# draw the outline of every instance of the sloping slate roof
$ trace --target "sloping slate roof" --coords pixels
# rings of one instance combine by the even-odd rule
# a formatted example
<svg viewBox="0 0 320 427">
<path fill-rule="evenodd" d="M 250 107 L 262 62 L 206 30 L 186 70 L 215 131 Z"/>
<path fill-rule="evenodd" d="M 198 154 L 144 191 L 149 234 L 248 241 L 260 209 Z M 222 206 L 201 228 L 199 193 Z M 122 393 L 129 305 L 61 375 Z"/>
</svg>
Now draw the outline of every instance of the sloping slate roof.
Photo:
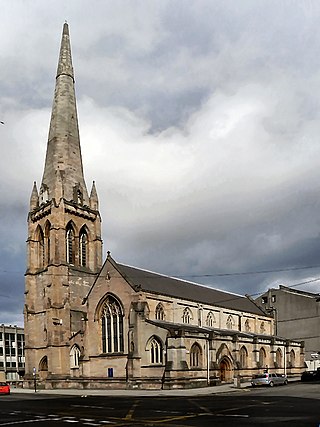
<svg viewBox="0 0 320 427">
<path fill-rule="evenodd" d="M 119 270 L 132 286 L 140 286 L 142 290 L 149 292 L 172 297 L 180 298 L 200 303 L 213 305 L 217 306 L 266 316 L 266 314 L 260 309 L 247 297 L 219 290 L 206 286 L 171 277 L 125 265 L 116 263 Z"/>
<path fill-rule="evenodd" d="M 182 330 L 190 332 L 201 333 L 207 333 L 205 334 L 213 333 L 216 335 L 224 335 L 231 336 L 235 335 L 252 338 L 257 334 L 242 332 L 237 330 L 221 329 L 213 328 L 202 326 L 198 326 L 190 324 L 185 324 L 163 321 L 146 319 L 146 322 L 164 329 L 171 330 Z"/>
</svg>

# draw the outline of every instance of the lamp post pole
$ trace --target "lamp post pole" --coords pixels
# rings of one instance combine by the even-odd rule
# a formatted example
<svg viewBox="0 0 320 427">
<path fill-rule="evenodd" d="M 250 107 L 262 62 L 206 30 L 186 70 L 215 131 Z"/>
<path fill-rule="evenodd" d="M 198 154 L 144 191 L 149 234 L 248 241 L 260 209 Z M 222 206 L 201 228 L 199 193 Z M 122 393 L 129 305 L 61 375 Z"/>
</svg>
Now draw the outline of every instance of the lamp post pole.
<svg viewBox="0 0 320 427">
<path fill-rule="evenodd" d="M 36 369 L 34 366 L 33 370 L 34 382 L 34 391 L 36 394 L 37 389 L 36 376 Z"/>
</svg>

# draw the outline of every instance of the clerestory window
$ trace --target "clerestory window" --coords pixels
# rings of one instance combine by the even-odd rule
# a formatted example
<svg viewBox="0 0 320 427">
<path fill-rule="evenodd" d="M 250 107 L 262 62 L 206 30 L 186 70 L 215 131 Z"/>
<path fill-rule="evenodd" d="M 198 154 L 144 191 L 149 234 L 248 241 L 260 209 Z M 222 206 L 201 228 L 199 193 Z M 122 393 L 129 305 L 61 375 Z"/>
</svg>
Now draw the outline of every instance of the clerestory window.
<svg viewBox="0 0 320 427">
<path fill-rule="evenodd" d="M 164 309 L 161 303 L 159 303 L 156 308 L 155 311 L 155 319 L 158 320 L 164 320 L 165 318 L 165 314 Z"/>
</svg>

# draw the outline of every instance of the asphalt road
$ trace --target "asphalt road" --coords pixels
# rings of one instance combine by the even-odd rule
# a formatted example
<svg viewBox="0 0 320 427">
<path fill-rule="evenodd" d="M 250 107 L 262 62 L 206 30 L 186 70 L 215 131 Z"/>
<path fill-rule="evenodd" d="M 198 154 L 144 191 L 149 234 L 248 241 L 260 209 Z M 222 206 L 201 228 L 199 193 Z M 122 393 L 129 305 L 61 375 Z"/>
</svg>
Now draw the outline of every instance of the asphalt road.
<svg viewBox="0 0 320 427">
<path fill-rule="evenodd" d="M 70 424 L 82 426 L 163 426 L 180 427 L 197 426 L 202 427 L 223 426 L 227 427 L 232 426 L 287 426 L 320 427 L 320 383 L 294 383 L 287 386 L 258 389 L 250 388 L 228 393 L 181 397 L 93 396 L 84 397 L 78 396 L 13 393 L 9 396 L 0 396 L 0 426 L 24 426 L 35 423 L 37 427 L 48 426 L 60 426 Z"/>
</svg>

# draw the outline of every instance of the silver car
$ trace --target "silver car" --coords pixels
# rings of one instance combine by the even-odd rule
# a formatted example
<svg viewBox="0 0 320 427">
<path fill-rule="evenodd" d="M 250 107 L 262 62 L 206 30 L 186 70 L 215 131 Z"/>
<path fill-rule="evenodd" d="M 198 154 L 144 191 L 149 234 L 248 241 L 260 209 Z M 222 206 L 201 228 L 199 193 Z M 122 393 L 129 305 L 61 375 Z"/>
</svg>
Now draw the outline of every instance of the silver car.
<svg viewBox="0 0 320 427">
<path fill-rule="evenodd" d="M 288 381 L 286 375 L 279 374 L 273 373 L 265 373 L 261 374 L 253 375 L 251 383 L 253 387 L 263 385 L 267 385 L 271 387 L 277 385 L 287 385 Z"/>
</svg>

